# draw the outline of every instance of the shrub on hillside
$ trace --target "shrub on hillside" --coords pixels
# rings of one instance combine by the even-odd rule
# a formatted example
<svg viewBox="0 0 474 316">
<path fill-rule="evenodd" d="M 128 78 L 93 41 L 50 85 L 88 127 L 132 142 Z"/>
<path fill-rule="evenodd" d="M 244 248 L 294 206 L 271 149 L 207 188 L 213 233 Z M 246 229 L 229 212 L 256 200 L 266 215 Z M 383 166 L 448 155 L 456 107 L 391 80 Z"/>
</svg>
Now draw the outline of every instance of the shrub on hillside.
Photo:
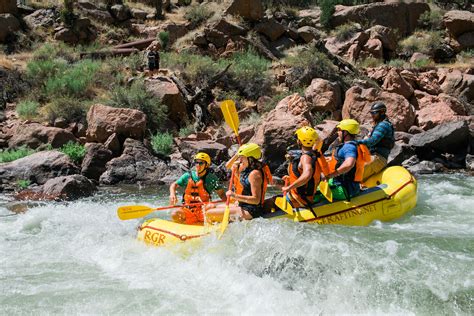
<svg viewBox="0 0 474 316">
<path fill-rule="evenodd" d="M 16 111 L 20 118 L 27 120 L 35 118 L 38 114 L 39 103 L 35 101 L 27 100 L 26 101 L 22 101 L 18 103 L 16 107 Z"/>
<path fill-rule="evenodd" d="M 334 31 L 333 30 L 332 35 L 336 37 L 337 40 L 341 42 L 344 41 L 348 40 L 354 36 L 355 34 L 361 30 L 360 25 L 356 23 L 347 23 L 336 27 Z"/>
<path fill-rule="evenodd" d="M 432 10 L 424 12 L 418 19 L 418 24 L 422 29 L 435 31 L 436 30 L 441 30 L 444 28 L 443 21 L 443 12 L 440 10 Z"/>
<path fill-rule="evenodd" d="M 424 53 L 428 55 L 432 54 L 434 50 L 440 46 L 443 42 L 442 33 L 439 31 L 418 31 L 409 37 L 401 41 L 399 44 L 400 49 L 402 54 L 409 56 L 416 52 Z"/>
<path fill-rule="evenodd" d="M 147 115 L 147 125 L 153 130 L 157 130 L 166 118 L 167 109 L 165 105 L 161 104 L 160 100 L 152 94 L 146 90 L 143 80 L 137 80 L 129 87 L 117 86 L 110 92 L 109 99 L 106 103 L 111 106 L 119 108 L 130 108 L 139 110 Z"/>
<path fill-rule="evenodd" d="M 21 146 L 20 148 L 14 149 L 0 150 L 0 163 L 8 162 L 16 160 L 30 155 L 34 153 L 35 153 L 35 151 L 25 146 Z"/>
<path fill-rule="evenodd" d="M 69 122 L 79 122 L 77 121 L 85 122 L 88 106 L 85 102 L 73 97 L 67 96 L 61 97 L 56 97 L 49 103 L 44 106 L 41 111 L 43 115 L 43 118 L 52 123 L 58 118 L 62 118 Z"/>
<path fill-rule="evenodd" d="M 67 155 L 76 163 L 80 163 L 83 159 L 86 153 L 86 150 L 84 145 L 75 142 L 69 141 L 69 142 L 62 146 L 59 150 Z"/>
<path fill-rule="evenodd" d="M 184 53 L 164 53 L 160 54 L 160 61 L 165 68 L 176 69 L 180 71 L 183 77 L 187 82 L 190 85 L 194 87 L 198 86 L 202 86 L 208 83 L 212 77 L 219 73 L 222 69 L 222 65 L 212 60 L 210 57 L 182 52 Z"/>
<path fill-rule="evenodd" d="M 190 7 L 189 7 L 186 12 L 185 14 L 185 18 L 196 26 L 200 25 L 206 21 L 215 14 L 206 6 L 204 5 L 194 5 Z"/>
<path fill-rule="evenodd" d="M 163 31 L 158 34 L 158 38 L 161 44 L 163 50 L 167 50 L 169 45 L 170 40 L 170 36 L 169 32 Z"/>
<path fill-rule="evenodd" d="M 167 155 L 171 154 L 172 150 L 173 142 L 173 138 L 171 134 L 167 133 L 158 133 L 154 135 L 153 135 L 151 139 L 151 142 L 153 150 L 157 153 L 163 155 Z"/>
</svg>

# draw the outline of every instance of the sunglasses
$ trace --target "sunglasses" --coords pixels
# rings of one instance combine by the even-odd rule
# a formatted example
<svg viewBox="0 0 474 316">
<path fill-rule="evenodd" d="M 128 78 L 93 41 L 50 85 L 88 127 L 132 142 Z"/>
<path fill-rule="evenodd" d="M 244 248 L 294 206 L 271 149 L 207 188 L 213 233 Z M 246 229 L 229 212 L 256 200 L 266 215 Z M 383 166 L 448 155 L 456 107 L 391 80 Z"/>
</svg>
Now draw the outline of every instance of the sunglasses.
<svg viewBox="0 0 474 316">
<path fill-rule="evenodd" d="M 199 161 L 194 161 L 194 164 L 201 165 L 205 165 L 206 163 L 207 162 Z"/>
</svg>

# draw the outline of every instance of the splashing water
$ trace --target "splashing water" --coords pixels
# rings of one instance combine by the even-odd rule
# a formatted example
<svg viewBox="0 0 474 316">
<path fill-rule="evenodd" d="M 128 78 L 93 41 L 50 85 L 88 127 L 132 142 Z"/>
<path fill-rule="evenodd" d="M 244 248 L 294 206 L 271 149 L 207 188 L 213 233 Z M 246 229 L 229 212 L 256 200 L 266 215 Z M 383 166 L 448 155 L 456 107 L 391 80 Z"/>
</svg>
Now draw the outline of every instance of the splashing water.
<svg viewBox="0 0 474 316">
<path fill-rule="evenodd" d="M 120 221 L 116 216 L 117 206 L 139 204 L 155 206 L 167 204 L 164 195 L 141 190 L 130 193 L 116 189 L 105 190 L 94 197 L 70 203 L 47 203 L 39 205 L 22 214 L 0 218 L 0 314 L 173 314 L 328 314 L 353 313 L 376 314 L 450 314 L 473 315 L 474 309 L 474 178 L 460 175 L 423 176 L 419 182 L 419 202 L 414 212 L 397 221 L 389 223 L 377 222 L 368 227 L 320 226 L 281 220 L 273 221 L 261 219 L 231 224 L 220 241 L 213 236 L 203 239 L 199 245 L 184 244 L 173 250 L 148 247 L 135 240 L 136 228 L 142 220 Z M 5 207 L 6 199 L 1 197 L 0 215 L 11 215 Z M 153 215 L 169 219 L 169 212 L 160 212 Z"/>
</svg>

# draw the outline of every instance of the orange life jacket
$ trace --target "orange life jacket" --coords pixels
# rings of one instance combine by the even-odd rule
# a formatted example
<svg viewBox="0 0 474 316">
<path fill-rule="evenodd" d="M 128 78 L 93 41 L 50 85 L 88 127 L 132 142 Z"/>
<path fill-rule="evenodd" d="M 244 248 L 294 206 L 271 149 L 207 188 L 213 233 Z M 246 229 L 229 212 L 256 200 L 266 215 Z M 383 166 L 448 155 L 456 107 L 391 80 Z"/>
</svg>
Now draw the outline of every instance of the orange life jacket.
<svg viewBox="0 0 474 316">
<path fill-rule="evenodd" d="M 242 195 L 247 195 L 251 194 L 251 190 L 250 185 L 248 181 L 248 177 L 253 170 L 259 170 L 262 174 L 263 179 L 262 188 L 261 204 L 263 204 L 268 185 L 273 183 L 272 175 L 269 167 L 265 164 L 261 169 L 251 169 L 247 171 L 244 170 L 240 176 L 241 177 L 234 177 L 234 181 L 233 183 L 235 190 L 236 194 Z"/>
<path fill-rule="evenodd" d="M 371 161 L 371 155 L 370 151 L 367 146 L 363 144 L 359 144 L 355 142 L 350 142 L 357 146 L 357 157 L 356 161 L 355 168 L 354 182 L 361 182 L 363 178 L 365 164 Z M 335 156 L 337 148 L 334 148 L 332 154 L 331 158 L 328 163 L 330 172 L 333 173 L 339 167 L 342 162 L 338 162 Z"/>
<path fill-rule="evenodd" d="M 203 202 L 207 202 L 211 200 L 211 194 L 206 190 L 205 185 L 205 180 L 208 174 L 208 172 L 196 182 L 193 179 L 190 171 L 190 176 L 186 187 L 183 196 L 183 204 L 190 204 Z M 202 223 L 204 220 L 204 215 L 202 209 L 202 205 L 197 206 L 189 207 L 184 207 L 181 209 L 185 215 L 185 224 L 191 224 Z"/>
<path fill-rule="evenodd" d="M 291 159 L 288 169 L 289 179 L 289 183 L 292 184 L 301 176 L 302 170 L 299 165 L 302 155 L 309 155 L 312 160 L 313 176 L 305 185 L 295 188 L 290 191 L 291 200 L 294 207 L 308 206 L 311 205 L 318 187 L 321 173 L 325 175 L 329 174 L 329 167 L 325 158 L 320 152 L 309 151 L 304 153 L 300 150 L 293 150 L 288 153 Z"/>
</svg>

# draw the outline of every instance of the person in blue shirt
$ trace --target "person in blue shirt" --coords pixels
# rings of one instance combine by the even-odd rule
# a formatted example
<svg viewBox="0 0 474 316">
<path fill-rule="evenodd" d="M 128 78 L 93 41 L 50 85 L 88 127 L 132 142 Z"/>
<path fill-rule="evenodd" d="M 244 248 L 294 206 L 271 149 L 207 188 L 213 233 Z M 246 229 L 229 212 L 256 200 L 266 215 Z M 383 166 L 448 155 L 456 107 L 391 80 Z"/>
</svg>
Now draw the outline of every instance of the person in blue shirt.
<svg viewBox="0 0 474 316">
<path fill-rule="evenodd" d="M 329 182 L 334 200 L 348 200 L 360 193 L 360 184 L 356 180 L 356 165 L 358 157 L 358 145 L 354 140 L 356 136 L 360 131 L 360 127 L 358 122 L 352 119 L 344 119 L 337 126 L 338 134 L 338 138 L 341 144 L 336 147 L 333 153 L 333 157 L 329 162 L 330 174 L 325 177 L 331 180 Z"/>
<path fill-rule="evenodd" d="M 362 181 L 364 181 L 374 174 L 378 173 L 387 166 L 388 157 L 395 143 L 394 128 L 392 124 L 389 120 L 386 114 L 387 109 L 385 104 L 382 102 L 376 102 L 371 107 L 370 113 L 374 123 L 374 127 L 368 138 L 356 141 L 360 144 L 364 144 L 369 148 L 372 155 L 371 161 L 365 165 L 363 178 Z"/>
</svg>

